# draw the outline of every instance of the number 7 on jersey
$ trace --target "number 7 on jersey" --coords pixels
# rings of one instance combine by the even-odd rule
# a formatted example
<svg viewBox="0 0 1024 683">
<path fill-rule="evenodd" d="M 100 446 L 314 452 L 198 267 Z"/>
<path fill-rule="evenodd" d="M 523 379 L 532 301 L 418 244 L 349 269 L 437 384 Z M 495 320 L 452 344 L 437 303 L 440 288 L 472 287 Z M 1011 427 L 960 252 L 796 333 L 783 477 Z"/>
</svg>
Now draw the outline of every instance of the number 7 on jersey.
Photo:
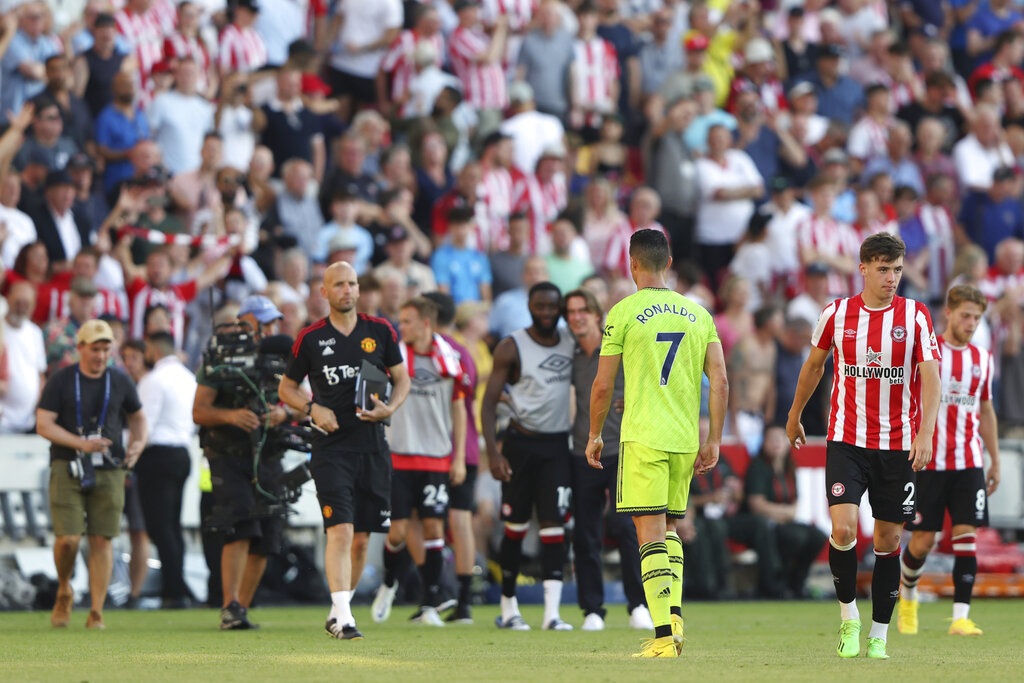
<svg viewBox="0 0 1024 683">
<path fill-rule="evenodd" d="M 664 386 L 668 384 L 669 376 L 680 344 L 686 333 L 684 332 L 659 332 L 656 336 L 656 342 L 666 342 L 670 344 L 661 372 L 660 385 Z"/>
</svg>

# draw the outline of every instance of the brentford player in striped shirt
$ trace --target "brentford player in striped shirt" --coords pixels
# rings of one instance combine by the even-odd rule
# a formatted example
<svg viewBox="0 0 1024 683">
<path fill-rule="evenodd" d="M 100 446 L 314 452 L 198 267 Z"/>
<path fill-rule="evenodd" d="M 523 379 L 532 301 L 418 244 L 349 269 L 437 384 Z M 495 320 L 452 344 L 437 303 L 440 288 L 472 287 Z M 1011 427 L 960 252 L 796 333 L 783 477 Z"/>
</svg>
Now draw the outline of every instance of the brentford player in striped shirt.
<svg viewBox="0 0 1024 683">
<path fill-rule="evenodd" d="M 859 656 L 861 623 L 856 603 L 857 556 L 856 551 L 859 503 L 867 490 L 874 518 L 875 564 L 872 581 L 872 621 L 867 650 L 868 658 L 886 659 L 887 628 L 900 590 L 900 540 L 904 523 L 913 519 L 915 510 L 916 474 L 931 462 L 940 390 L 938 363 L 940 353 L 926 305 L 895 295 L 903 272 L 904 242 L 887 232 L 868 237 L 861 246 L 859 270 L 865 281 L 861 294 L 835 301 L 824 309 L 813 336 L 811 352 L 801 371 L 786 430 L 795 449 L 807 441 L 801 421 L 802 411 L 820 381 L 828 355 L 833 354 L 834 372 L 826 452 L 826 481 L 832 528 L 828 558 L 842 613 L 838 656 L 846 658 Z"/>
<path fill-rule="evenodd" d="M 947 632 L 951 635 L 981 635 L 982 631 L 968 616 L 974 579 L 977 572 L 976 529 L 987 524 L 987 497 L 995 491 L 999 482 L 999 451 L 996 416 L 992 401 L 993 360 L 990 353 L 970 343 L 987 307 L 985 295 L 977 288 L 967 285 L 956 285 L 948 291 L 945 312 L 947 328 L 939 343 L 942 356 L 940 371 L 942 390 L 934 442 L 935 458 L 918 476 L 919 499 L 916 519 L 907 526 L 914 533 L 902 556 L 902 589 L 898 612 L 899 633 L 914 634 L 918 633 L 918 606 L 917 585 L 926 558 L 943 526 L 945 513 L 949 511 L 954 559 L 952 574 L 954 587 L 953 620 Z M 982 444 L 992 458 L 988 471 L 984 469 Z"/>
</svg>

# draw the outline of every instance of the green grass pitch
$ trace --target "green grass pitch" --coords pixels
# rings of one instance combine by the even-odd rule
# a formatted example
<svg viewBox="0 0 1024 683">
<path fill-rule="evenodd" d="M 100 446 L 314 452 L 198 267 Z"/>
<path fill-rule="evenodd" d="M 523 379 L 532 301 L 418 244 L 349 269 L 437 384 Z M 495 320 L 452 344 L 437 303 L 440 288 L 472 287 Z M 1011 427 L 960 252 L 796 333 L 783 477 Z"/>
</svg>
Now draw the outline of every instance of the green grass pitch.
<svg viewBox="0 0 1024 683">
<path fill-rule="evenodd" d="M 645 634 L 629 629 L 624 607 L 612 606 L 606 631 L 560 633 L 539 631 L 541 608 L 526 607 L 523 614 L 535 630 L 528 633 L 501 632 L 492 624 L 498 608 L 489 606 L 475 608 L 476 625 L 434 628 L 406 623 L 412 608 L 397 606 L 387 624 L 373 624 L 365 607 L 355 610 L 365 641 L 341 642 L 328 638 L 322 630 L 327 608 L 256 608 L 250 616 L 263 627 L 255 632 L 218 632 L 215 610 L 130 612 L 108 611 L 105 632 L 85 630 L 86 610 L 76 609 L 69 629 L 51 630 L 47 612 L 0 614 L 0 680 L 8 682 L 39 681 L 223 682 L 301 681 L 415 683 L 487 681 L 622 683 L 665 681 L 807 681 L 824 682 L 919 681 L 1024 681 L 1024 630 L 1020 616 L 1024 607 L 1020 600 L 978 600 L 971 613 L 986 633 L 978 639 L 946 636 L 949 601 L 921 605 L 921 634 L 903 637 L 891 628 L 888 661 L 838 659 L 834 651 L 840 615 L 834 602 L 689 604 L 683 607 L 687 622 L 687 641 L 681 661 L 631 659 Z M 578 627 L 581 620 L 575 606 L 563 606 L 563 615 Z M 870 620 L 870 602 L 859 600 L 863 619 Z M 869 622 L 865 621 L 861 645 L 864 652 Z"/>
</svg>

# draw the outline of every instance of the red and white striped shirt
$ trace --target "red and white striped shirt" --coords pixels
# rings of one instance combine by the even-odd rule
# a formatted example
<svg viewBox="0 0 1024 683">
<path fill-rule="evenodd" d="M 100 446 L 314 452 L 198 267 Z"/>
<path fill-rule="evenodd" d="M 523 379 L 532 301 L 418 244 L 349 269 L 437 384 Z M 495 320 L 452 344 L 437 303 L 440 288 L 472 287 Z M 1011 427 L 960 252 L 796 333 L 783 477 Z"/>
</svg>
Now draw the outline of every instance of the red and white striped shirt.
<svg viewBox="0 0 1024 683">
<path fill-rule="evenodd" d="M 480 197 L 486 208 L 486 220 L 481 224 L 478 220 L 478 248 L 485 253 L 495 250 L 505 249 L 508 245 L 508 219 L 513 210 L 515 199 L 524 193 L 520 188 L 525 182 L 525 177 L 519 170 L 494 167 L 483 173 L 480 191 Z"/>
<path fill-rule="evenodd" d="M 860 240 L 857 233 L 850 225 L 840 222 L 829 216 L 819 216 L 811 214 L 798 222 L 796 228 L 798 248 L 803 261 L 805 250 L 809 249 L 818 254 L 831 257 L 844 256 L 859 260 Z M 832 271 L 829 275 L 829 295 L 836 297 L 848 296 L 862 287 L 862 279 L 857 271 L 848 275 Z"/>
<path fill-rule="evenodd" d="M 498 16 L 506 16 L 508 20 L 508 28 L 509 32 L 506 42 L 506 53 L 503 60 L 503 66 L 511 79 L 514 68 L 517 63 L 523 40 L 523 34 L 528 30 L 534 15 L 539 5 L 538 0 L 483 0 L 481 7 L 481 22 L 489 28 L 495 26 Z"/>
<path fill-rule="evenodd" d="M 979 430 L 981 402 L 992 400 L 993 359 L 990 353 L 971 344 L 964 347 L 955 347 L 940 336 L 939 343 L 942 357 L 940 363 L 941 395 L 934 440 L 934 458 L 925 469 L 934 470 L 961 470 L 984 467 L 982 444 Z"/>
<path fill-rule="evenodd" d="M 568 188 L 564 173 L 557 173 L 545 183 L 541 183 L 535 174 L 525 175 L 520 183 L 515 184 L 516 195 L 513 200 L 513 211 L 524 211 L 528 213 L 531 224 L 530 245 L 529 253 L 545 255 L 551 250 L 548 227 L 568 204 Z"/>
<path fill-rule="evenodd" d="M 994 265 L 989 270 L 984 279 L 977 286 L 991 303 L 1003 297 L 1009 290 L 1020 289 L 1024 286 L 1024 268 L 1014 273 L 1003 273 L 999 267 Z"/>
<path fill-rule="evenodd" d="M 196 281 L 192 280 L 170 286 L 162 290 L 155 289 L 142 278 L 137 278 L 126 286 L 129 302 L 130 324 L 130 339 L 143 339 L 145 311 L 152 306 L 161 305 L 167 308 L 171 323 L 171 332 L 174 336 L 176 347 L 180 349 L 184 338 L 185 328 L 185 309 L 187 304 L 196 297 L 198 290 Z"/>
<path fill-rule="evenodd" d="M 426 37 L 420 35 L 414 30 L 405 30 L 400 33 L 390 45 L 380 65 L 381 71 L 391 77 L 391 97 L 393 101 L 399 101 L 408 93 L 410 84 L 416 72 L 413 56 L 414 49 L 422 41 L 428 41 L 432 43 L 435 49 L 436 58 L 435 64 L 439 69 L 442 65 L 445 48 L 443 35 L 439 32 L 433 36 Z"/>
<path fill-rule="evenodd" d="M 195 61 L 198 68 L 197 90 L 201 93 L 206 93 L 209 86 L 209 71 L 211 64 L 211 60 L 207 46 L 197 37 L 188 37 L 179 32 L 175 32 L 166 38 L 164 46 L 164 53 L 167 59 L 179 59 L 190 57 Z"/>
<path fill-rule="evenodd" d="M 920 380 L 917 371 L 918 363 L 940 359 L 940 352 L 927 307 L 920 302 L 896 296 L 888 307 L 880 310 L 868 310 L 860 294 L 849 298 L 838 299 L 827 306 L 820 317 L 811 342 L 821 350 L 833 349 L 834 373 L 827 439 L 869 449 L 909 451 L 919 423 Z"/>
<path fill-rule="evenodd" d="M 178 14 L 175 1 L 170 0 L 153 0 L 150 10 L 158 24 L 163 35 L 167 36 L 172 34 L 177 31 L 178 23 Z"/>
<path fill-rule="evenodd" d="M 629 258 L 629 251 L 630 239 L 635 232 L 642 229 L 651 229 L 660 231 L 669 239 L 668 231 L 657 221 L 645 226 L 635 226 L 628 218 L 610 239 L 604 261 L 601 265 L 605 270 L 622 275 L 624 277 L 630 277 Z"/>
<path fill-rule="evenodd" d="M 601 122 L 600 113 L 608 114 L 616 110 L 617 104 L 613 97 L 613 87 L 619 81 L 620 73 L 616 49 L 611 43 L 599 37 L 595 37 L 585 41 L 578 39 L 573 43 L 574 61 L 574 84 L 575 100 L 574 105 L 588 111 L 584 124 L 593 127 L 599 126 Z"/>
<path fill-rule="evenodd" d="M 115 21 L 118 31 L 132 48 L 138 64 L 140 92 L 150 90 L 150 76 L 154 67 L 164 59 L 164 32 L 158 16 L 152 8 L 141 15 L 124 8 L 115 15 Z"/>
<path fill-rule="evenodd" d="M 254 28 L 241 29 L 234 24 L 230 24 L 221 32 L 218 60 L 218 64 L 222 73 L 234 72 L 249 73 L 256 71 L 267 63 L 267 52 L 265 44 L 262 38 Z"/>
<path fill-rule="evenodd" d="M 935 300 L 943 299 L 954 268 L 955 252 L 953 219 L 949 211 L 943 206 L 924 203 L 918 208 L 918 216 L 928 241 L 927 246 L 931 255 L 926 265 L 926 272 L 929 284 L 928 289 L 929 295 Z"/>
<path fill-rule="evenodd" d="M 478 109 L 504 109 L 508 106 L 507 81 L 501 65 L 496 63 L 482 63 L 474 61 L 487 52 L 491 40 L 481 31 L 459 26 L 452 34 L 450 41 L 450 58 L 453 71 L 462 83 L 465 98 L 467 102 Z"/>
</svg>

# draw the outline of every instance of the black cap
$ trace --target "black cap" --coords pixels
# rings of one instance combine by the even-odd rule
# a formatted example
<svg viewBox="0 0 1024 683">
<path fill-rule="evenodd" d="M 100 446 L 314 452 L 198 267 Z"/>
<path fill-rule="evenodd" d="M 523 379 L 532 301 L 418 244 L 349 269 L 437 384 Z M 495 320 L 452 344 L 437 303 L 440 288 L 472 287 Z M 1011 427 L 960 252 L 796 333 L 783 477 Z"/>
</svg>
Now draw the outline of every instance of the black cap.
<svg viewBox="0 0 1024 683">
<path fill-rule="evenodd" d="M 771 182 L 771 192 L 781 192 L 793 187 L 792 183 L 788 177 L 784 176 L 775 176 Z"/>
<path fill-rule="evenodd" d="M 504 133 L 500 131 L 495 131 L 487 135 L 482 142 L 481 150 L 485 150 L 491 146 L 497 144 L 502 141 L 511 139 L 511 136 Z"/>
<path fill-rule="evenodd" d="M 63 169 L 58 170 L 53 170 L 47 173 L 44 187 L 47 189 L 61 185 L 74 185 L 74 183 L 67 171 Z"/>
<path fill-rule="evenodd" d="M 826 263 L 822 262 L 812 262 L 805 267 L 805 274 L 807 275 L 826 276 L 830 274 L 831 270 L 830 266 Z"/>
<path fill-rule="evenodd" d="M 405 240 L 409 238 L 408 232 L 402 225 L 395 225 L 388 229 L 385 236 L 387 244 L 397 243 Z"/>
<path fill-rule="evenodd" d="M 844 53 L 842 47 L 836 44 L 820 44 L 818 55 L 819 58 L 837 58 L 842 57 Z"/>
<path fill-rule="evenodd" d="M 247 9 L 252 12 L 256 13 L 260 12 L 260 6 L 256 0 L 237 0 L 236 5 L 235 3 L 236 8 L 240 8 Z"/>
<path fill-rule="evenodd" d="M 788 16 L 793 18 L 802 17 L 806 14 L 803 6 L 795 6 L 790 8 L 788 12 Z"/>
<path fill-rule="evenodd" d="M 88 169 L 93 170 L 95 167 L 93 160 L 85 153 L 79 152 L 72 155 L 67 163 L 66 168 L 69 170 L 73 170 Z"/>
<path fill-rule="evenodd" d="M 1012 180 L 1017 177 L 1017 172 L 1015 168 L 1008 166 L 1003 166 L 996 169 L 993 173 L 993 182 L 999 182 L 1008 180 Z"/>
<path fill-rule="evenodd" d="M 94 28 L 112 27 L 116 27 L 116 21 L 114 15 L 107 13 L 99 13 L 94 20 Z"/>
<path fill-rule="evenodd" d="M 467 8 L 472 7 L 476 7 L 480 5 L 479 0 L 456 0 L 453 5 L 453 10 L 457 13 Z"/>
</svg>

